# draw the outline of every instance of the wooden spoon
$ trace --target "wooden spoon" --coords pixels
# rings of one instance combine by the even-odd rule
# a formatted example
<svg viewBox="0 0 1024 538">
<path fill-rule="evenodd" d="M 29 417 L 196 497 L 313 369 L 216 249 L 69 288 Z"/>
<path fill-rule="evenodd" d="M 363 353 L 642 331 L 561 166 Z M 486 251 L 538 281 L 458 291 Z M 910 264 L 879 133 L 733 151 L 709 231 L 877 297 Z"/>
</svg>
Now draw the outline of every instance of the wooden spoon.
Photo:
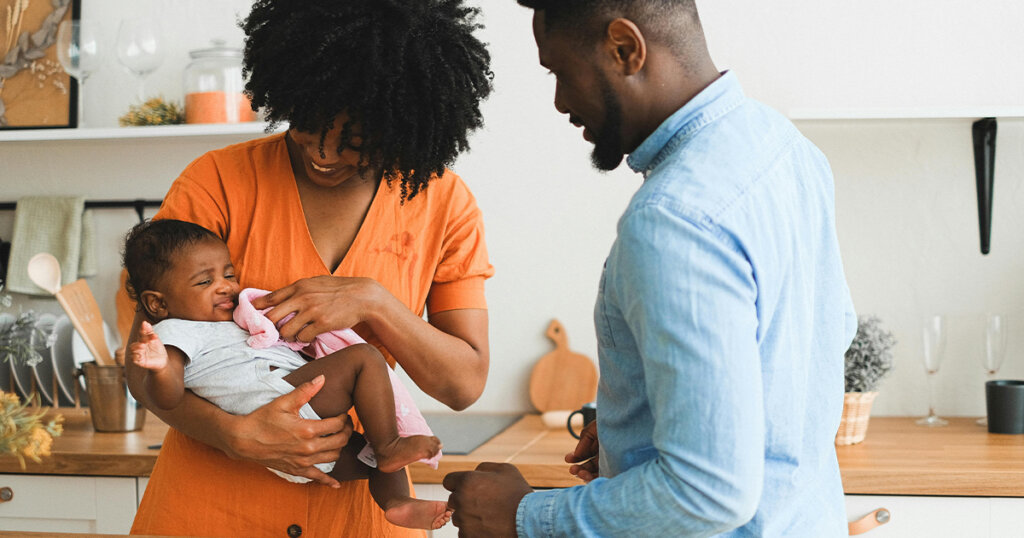
<svg viewBox="0 0 1024 538">
<path fill-rule="evenodd" d="M 61 270 L 59 262 L 52 254 L 43 252 L 35 254 L 29 261 L 27 267 L 27 272 L 31 281 L 44 290 L 52 294 L 57 294 L 61 287 Z"/>
<path fill-rule="evenodd" d="M 529 387 L 531 402 L 541 412 L 578 409 L 585 403 L 595 401 L 598 383 L 598 371 L 592 360 L 586 356 L 569 350 L 565 329 L 556 318 L 550 323 L 546 335 L 555 342 L 555 349 L 541 357 L 532 370 Z"/>
<path fill-rule="evenodd" d="M 102 319 L 98 305 L 86 282 L 81 279 L 66 286 L 61 287 L 61 271 L 59 261 L 50 253 L 38 253 L 31 258 L 27 267 L 29 278 L 39 287 L 55 295 L 76 330 L 82 337 L 86 345 L 95 359 L 97 364 L 103 366 L 116 365 L 106 344 L 105 333 Z"/>
</svg>

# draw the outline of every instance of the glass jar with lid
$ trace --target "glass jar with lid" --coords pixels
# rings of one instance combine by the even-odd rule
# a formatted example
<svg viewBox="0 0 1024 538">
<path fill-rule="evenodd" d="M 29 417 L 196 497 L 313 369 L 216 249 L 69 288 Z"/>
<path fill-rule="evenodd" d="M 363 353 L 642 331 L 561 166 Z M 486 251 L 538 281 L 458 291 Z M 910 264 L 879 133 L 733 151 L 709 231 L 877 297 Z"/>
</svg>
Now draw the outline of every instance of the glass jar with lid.
<svg viewBox="0 0 1024 538">
<path fill-rule="evenodd" d="M 234 123 L 256 121 L 257 115 L 251 108 L 250 99 L 243 93 L 244 85 L 242 74 L 242 53 L 240 49 L 228 47 L 224 41 L 214 40 L 209 48 L 193 50 L 189 53 L 192 60 L 184 70 L 184 84 L 186 123 Z"/>
</svg>

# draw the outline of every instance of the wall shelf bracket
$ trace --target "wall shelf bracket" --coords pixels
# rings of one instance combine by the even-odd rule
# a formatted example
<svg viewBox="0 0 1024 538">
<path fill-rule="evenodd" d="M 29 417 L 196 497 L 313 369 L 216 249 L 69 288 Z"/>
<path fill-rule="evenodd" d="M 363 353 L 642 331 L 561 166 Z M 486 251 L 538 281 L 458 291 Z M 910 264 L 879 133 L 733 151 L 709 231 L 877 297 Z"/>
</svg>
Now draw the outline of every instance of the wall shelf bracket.
<svg viewBox="0 0 1024 538">
<path fill-rule="evenodd" d="M 997 124 L 995 118 L 990 117 L 975 121 L 972 126 L 972 131 L 975 167 L 981 254 L 988 255 L 990 248 L 994 170 Z"/>
</svg>

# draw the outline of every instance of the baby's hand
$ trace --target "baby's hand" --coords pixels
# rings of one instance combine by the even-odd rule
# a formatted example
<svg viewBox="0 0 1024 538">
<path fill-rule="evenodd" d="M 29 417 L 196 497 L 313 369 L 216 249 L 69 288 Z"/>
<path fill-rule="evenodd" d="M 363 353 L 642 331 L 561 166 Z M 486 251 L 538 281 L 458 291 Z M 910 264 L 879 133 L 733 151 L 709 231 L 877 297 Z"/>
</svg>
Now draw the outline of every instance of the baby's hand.
<svg viewBox="0 0 1024 538">
<path fill-rule="evenodd" d="M 147 321 L 143 321 L 139 331 L 139 340 L 129 346 L 129 354 L 132 362 L 139 367 L 155 371 L 163 370 L 168 364 L 168 357 L 167 350 L 153 330 L 152 325 Z"/>
</svg>

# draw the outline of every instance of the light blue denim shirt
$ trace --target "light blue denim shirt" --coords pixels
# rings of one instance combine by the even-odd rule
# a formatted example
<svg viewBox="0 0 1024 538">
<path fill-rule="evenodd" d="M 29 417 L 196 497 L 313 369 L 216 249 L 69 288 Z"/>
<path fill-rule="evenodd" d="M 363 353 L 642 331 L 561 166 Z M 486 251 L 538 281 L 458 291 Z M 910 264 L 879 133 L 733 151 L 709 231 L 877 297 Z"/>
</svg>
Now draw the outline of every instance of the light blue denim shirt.
<svg viewBox="0 0 1024 538">
<path fill-rule="evenodd" d="M 844 354 L 856 330 L 856 318 L 844 275 L 834 223 L 834 190 L 831 170 L 823 154 L 780 114 L 744 96 L 735 76 L 727 72 L 669 118 L 629 156 L 628 164 L 646 177 L 618 223 L 617 234 L 602 275 L 595 310 L 601 376 L 597 400 L 601 477 L 584 486 L 531 493 L 519 503 L 516 526 L 520 536 L 618 536 L 627 537 L 732 536 L 815 537 L 846 536 L 847 528 L 842 487 L 834 444 L 844 393 Z"/>
</svg>

